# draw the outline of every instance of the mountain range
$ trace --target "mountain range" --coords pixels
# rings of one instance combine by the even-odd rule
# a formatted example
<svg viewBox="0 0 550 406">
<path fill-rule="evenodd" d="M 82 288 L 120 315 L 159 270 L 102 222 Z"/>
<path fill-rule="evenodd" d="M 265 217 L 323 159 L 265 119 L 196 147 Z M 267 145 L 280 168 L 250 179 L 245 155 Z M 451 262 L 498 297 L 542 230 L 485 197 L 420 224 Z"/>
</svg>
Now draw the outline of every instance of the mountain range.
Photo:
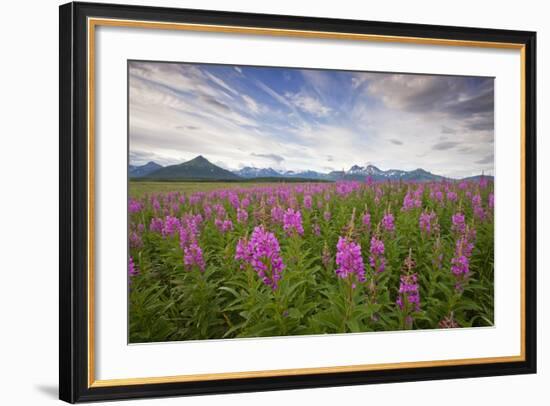
<svg viewBox="0 0 550 406">
<path fill-rule="evenodd" d="M 297 171 L 284 171 L 267 168 L 245 167 L 235 171 L 230 171 L 213 164 L 201 155 L 189 161 L 164 167 L 154 162 L 150 162 L 141 166 L 129 166 L 130 178 L 157 180 L 209 180 L 232 181 L 258 179 L 277 179 L 331 181 L 346 180 L 363 180 L 370 178 L 375 181 L 397 180 L 425 182 L 451 179 L 430 172 L 420 168 L 411 171 L 397 170 L 399 169 L 382 170 L 371 164 L 363 166 L 355 165 L 351 166 L 349 170 L 335 171 L 324 173 L 311 170 Z M 480 174 L 466 179 L 474 180 L 479 179 Z"/>
</svg>

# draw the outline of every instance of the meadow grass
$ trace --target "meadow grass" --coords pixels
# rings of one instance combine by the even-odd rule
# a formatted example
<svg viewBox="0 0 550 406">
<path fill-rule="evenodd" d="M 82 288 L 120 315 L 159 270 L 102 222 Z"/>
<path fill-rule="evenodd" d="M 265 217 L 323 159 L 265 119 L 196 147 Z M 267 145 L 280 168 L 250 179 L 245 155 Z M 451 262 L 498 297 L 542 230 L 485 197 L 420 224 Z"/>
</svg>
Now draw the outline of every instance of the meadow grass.
<svg viewBox="0 0 550 406">
<path fill-rule="evenodd" d="M 187 194 L 197 192 L 206 192 L 214 190 L 234 188 L 251 188 L 259 186 L 272 186 L 285 184 L 282 182 L 252 182 L 248 181 L 242 182 L 212 182 L 190 181 L 129 181 L 129 197 L 136 198 L 140 198 L 146 194 L 176 192 Z"/>
</svg>

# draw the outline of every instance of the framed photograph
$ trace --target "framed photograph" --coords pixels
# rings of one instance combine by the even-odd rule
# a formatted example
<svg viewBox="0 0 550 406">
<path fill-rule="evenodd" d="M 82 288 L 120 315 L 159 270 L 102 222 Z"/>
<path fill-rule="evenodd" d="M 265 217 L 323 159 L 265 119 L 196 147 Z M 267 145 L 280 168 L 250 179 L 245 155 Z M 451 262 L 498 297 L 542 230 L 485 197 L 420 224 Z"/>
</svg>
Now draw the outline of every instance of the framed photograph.
<svg viewBox="0 0 550 406">
<path fill-rule="evenodd" d="M 536 205 L 535 32 L 531 32 L 69 2 L 60 11 L 60 399 L 71 402 L 316 387 L 532 373 L 536 372 Z"/>
</svg>

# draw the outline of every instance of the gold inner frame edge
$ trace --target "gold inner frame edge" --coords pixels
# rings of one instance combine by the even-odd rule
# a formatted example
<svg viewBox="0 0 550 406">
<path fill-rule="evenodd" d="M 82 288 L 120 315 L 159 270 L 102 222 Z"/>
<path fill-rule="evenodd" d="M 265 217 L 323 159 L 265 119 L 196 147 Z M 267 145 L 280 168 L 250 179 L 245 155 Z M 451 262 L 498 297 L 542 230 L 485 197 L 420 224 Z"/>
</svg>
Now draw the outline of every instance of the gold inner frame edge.
<svg viewBox="0 0 550 406">
<path fill-rule="evenodd" d="M 525 119 L 526 100 L 525 93 L 525 66 L 526 60 L 525 45 L 514 43 L 443 39 L 334 32 L 217 25 L 159 22 L 101 18 L 87 18 L 87 33 L 88 129 L 88 268 L 87 272 L 88 296 L 88 387 L 92 388 L 135 385 L 252 378 L 257 378 L 304 375 L 385 370 L 404 368 L 418 368 L 513 362 L 521 362 L 526 360 L 525 332 L 525 138 L 526 134 Z M 230 33 L 236 34 L 347 40 L 445 46 L 471 47 L 520 50 L 520 132 L 521 144 L 520 148 L 521 194 L 521 237 L 520 302 L 520 335 L 521 347 L 519 355 L 510 356 L 390 363 L 270 370 L 260 371 L 226 372 L 203 374 L 193 374 L 169 376 L 95 380 L 95 337 L 94 333 L 95 319 L 94 310 L 95 304 L 94 251 L 95 225 L 94 220 L 95 158 L 95 31 L 96 26 L 122 27 L 205 32 Z"/>
</svg>

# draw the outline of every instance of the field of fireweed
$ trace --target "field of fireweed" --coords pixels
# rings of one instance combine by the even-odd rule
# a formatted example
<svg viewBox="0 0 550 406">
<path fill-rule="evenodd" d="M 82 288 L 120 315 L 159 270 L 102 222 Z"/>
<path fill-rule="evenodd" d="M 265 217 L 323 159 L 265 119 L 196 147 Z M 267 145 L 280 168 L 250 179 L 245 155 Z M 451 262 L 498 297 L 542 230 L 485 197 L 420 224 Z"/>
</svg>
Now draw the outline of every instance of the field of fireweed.
<svg viewBox="0 0 550 406">
<path fill-rule="evenodd" d="M 145 193 L 129 199 L 129 338 L 131 343 L 181 340 L 422 329 L 491 326 L 493 322 L 494 239 L 493 211 L 494 205 L 493 182 L 482 178 L 478 181 L 423 183 L 391 182 L 371 182 L 305 183 L 223 188 L 206 192 Z"/>
</svg>

